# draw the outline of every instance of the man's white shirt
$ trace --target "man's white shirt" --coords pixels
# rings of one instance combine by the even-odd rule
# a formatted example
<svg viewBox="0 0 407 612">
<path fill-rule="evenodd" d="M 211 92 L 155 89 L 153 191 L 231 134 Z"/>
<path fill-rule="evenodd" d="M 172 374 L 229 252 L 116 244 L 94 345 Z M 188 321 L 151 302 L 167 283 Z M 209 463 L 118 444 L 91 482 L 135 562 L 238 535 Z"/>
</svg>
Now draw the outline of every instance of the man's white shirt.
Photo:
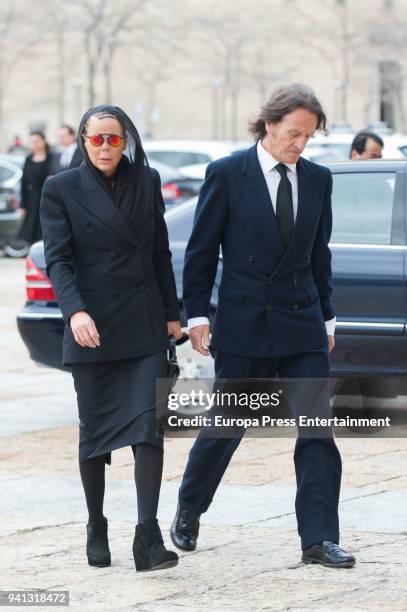
<svg viewBox="0 0 407 612">
<path fill-rule="evenodd" d="M 257 142 L 257 152 L 258 158 L 268 189 L 271 201 L 275 212 L 276 212 L 277 191 L 281 177 L 279 173 L 275 168 L 279 162 L 265 149 L 260 141 Z M 287 176 L 290 181 L 292 189 L 294 221 L 296 218 L 298 207 L 298 181 L 296 164 L 285 164 L 288 169 Z M 203 317 L 194 317 L 188 320 L 188 331 L 195 327 L 202 325 L 209 324 L 209 318 Z M 335 332 L 336 318 L 334 318 L 325 322 L 327 334 L 333 336 Z"/>
<path fill-rule="evenodd" d="M 71 162 L 77 146 L 76 142 L 74 142 L 63 150 L 60 157 L 60 164 L 61 168 L 67 168 Z"/>
</svg>

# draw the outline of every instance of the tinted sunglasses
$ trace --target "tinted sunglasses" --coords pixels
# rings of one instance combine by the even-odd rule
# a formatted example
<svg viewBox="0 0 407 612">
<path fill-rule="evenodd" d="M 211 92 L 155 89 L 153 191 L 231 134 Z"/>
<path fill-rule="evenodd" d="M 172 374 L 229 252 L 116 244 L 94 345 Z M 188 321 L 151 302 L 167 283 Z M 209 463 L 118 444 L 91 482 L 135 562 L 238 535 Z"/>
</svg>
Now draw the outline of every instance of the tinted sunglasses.
<svg viewBox="0 0 407 612">
<path fill-rule="evenodd" d="M 126 136 L 121 136 L 117 134 L 109 133 L 100 133 L 93 135 L 89 136 L 85 134 L 82 136 L 89 139 L 92 146 L 99 147 L 103 145 L 106 140 L 109 145 L 114 148 L 119 147 L 126 138 Z"/>
</svg>

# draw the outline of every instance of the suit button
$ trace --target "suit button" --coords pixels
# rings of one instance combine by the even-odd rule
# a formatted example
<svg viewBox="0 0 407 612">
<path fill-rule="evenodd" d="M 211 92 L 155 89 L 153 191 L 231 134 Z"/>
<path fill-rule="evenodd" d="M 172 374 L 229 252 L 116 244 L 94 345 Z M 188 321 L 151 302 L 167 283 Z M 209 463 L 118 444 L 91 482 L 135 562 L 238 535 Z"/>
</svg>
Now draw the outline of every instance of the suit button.
<svg viewBox="0 0 407 612">
<path fill-rule="evenodd" d="M 267 304 L 266 307 L 267 310 L 271 310 L 272 308 L 271 304 Z"/>
<path fill-rule="evenodd" d="M 255 258 L 254 257 L 253 255 L 249 255 L 249 262 L 253 262 Z"/>
<path fill-rule="evenodd" d="M 294 304 L 292 307 L 293 310 L 298 310 L 298 304 Z"/>
<path fill-rule="evenodd" d="M 142 291 L 145 289 L 145 285 L 144 284 L 140 284 L 139 286 L 139 290 Z"/>
<path fill-rule="evenodd" d="M 113 256 L 116 254 L 116 251 L 114 250 L 110 250 L 109 253 L 112 257 Z"/>
</svg>

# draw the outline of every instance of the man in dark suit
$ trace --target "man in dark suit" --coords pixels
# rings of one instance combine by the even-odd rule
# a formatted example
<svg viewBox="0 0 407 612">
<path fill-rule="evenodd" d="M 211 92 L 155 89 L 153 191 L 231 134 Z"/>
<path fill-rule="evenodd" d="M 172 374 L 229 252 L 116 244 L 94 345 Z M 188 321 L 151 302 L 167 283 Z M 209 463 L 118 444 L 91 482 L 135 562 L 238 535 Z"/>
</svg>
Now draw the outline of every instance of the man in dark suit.
<svg viewBox="0 0 407 612">
<path fill-rule="evenodd" d="M 326 117 L 313 91 L 302 85 L 292 85 L 276 90 L 250 127 L 257 143 L 247 150 L 209 164 L 197 206 L 193 230 L 186 250 L 184 274 L 184 303 L 192 346 L 203 355 L 214 353 L 216 379 L 273 378 L 329 379 L 329 353 L 334 347 L 335 316 L 331 303 L 331 254 L 328 246 L 332 222 L 331 200 L 332 178 L 329 170 L 299 157 L 316 129 L 325 129 Z M 294 457 L 297 482 L 296 511 L 304 563 L 320 563 L 329 567 L 351 567 L 356 559 L 339 547 L 339 529 L 338 508 L 341 474 L 341 457 L 332 437 L 298 436 Z M 243 433 L 233 438 L 208 437 L 202 430 L 191 450 L 179 493 L 179 505 L 171 530 L 172 541 L 182 550 L 195 550 L 197 541 L 200 514 L 207 510 Z M 211 341 L 208 315 L 211 293 L 217 269 L 220 246 L 223 254 L 223 271 Z"/>
<path fill-rule="evenodd" d="M 77 167 L 81 164 L 83 157 L 77 146 L 77 138 L 75 130 L 70 125 L 62 124 L 59 129 L 58 134 L 58 141 L 61 152 L 58 161 L 58 165 L 57 172 L 60 172 Z"/>
</svg>

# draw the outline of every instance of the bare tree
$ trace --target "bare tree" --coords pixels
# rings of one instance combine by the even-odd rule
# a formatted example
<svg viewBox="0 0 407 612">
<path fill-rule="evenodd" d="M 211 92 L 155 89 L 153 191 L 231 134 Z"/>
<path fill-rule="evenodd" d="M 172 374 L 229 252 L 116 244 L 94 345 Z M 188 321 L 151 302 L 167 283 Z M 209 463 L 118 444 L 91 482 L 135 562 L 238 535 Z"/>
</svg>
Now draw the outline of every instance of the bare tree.
<svg viewBox="0 0 407 612">
<path fill-rule="evenodd" d="M 134 35 L 137 28 L 136 19 L 143 11 L 146 5 L 153 0 L 97 0 L 71 0 L 70 5 L 74 7 L 81 19 L 77 21 L 77 26 L 82 33 L 84 54 L 86 58 L 87 74 L 88 102 L 91 106 L 95 104 L 96 96 L 96 79 L 99 69 L 103 76 L 106 102 L 110 103 L 112 99 L 112 74 L 115 58 L 120 47 L 124 47 L 132 42 L 134 51 L 138 44 L 134 40 Z"/>
<path fill-rule="evenodd" d="M 50 62 L 52 65 L 50 71 L 57 86 L 57 92 L 56 92 L 58 112 L 58 119 L 59 123 L 63 123 L 66 119 L 67 108 L 66 103 L 67 90 L 70 78 L 72 77 L 72 70 L 68 68 L 75 66 L 80 66 L 83 55 L 83 50 L 77 39 L 78 30 L 78 13 L 72 10 L 72 5 L 71 0 L 59 0 L 58 12 L 54 10 L 55 4 L 53 0 L 48 0 L 45 22 L 47 31 L 49 32 L 47 39 L 50 46 L 54 47 L 55 53 L 50 54 Z"/>
<path fill-rule="evenodd" d="M 4 130 L 3 124 L 4 118 L 4 104 L 7 93 L 10 80 L 13 74 L 23 60 L 25 60 L 27 54 L 34 55 L 36 45 L 40 43 L 43 37 L 43 32 L 37 27 L 35 20 L 27 23 L 24 13 L 24 3 L 18 2 L 11 0 L 2 0 L 0 7 L 0 148 L 2 147 Z"/>
<path fill-rule="evenodd" d="M 347 0 L 315 0 L 312 6 L 306 5 L 300 0 L 290 0 L 291 9 L 296 16 L 297 35 L 304 45 L 317 54 L 318 60 L 327 64 L 333 75 L 335 91 L 340 93 L 335 96 L 337 102 L 336 119 L 346 121 L 348 117 L 348 93 L 350 82 L 350 58 L 357 46 L 364 44 L 354 26 L 355 24 L 351 14 L 351 3 Z"/>
<path fill-rule="evenodd" d="M 286 1 L 274 0 L 272 22 L 274 35 L 270 36 L 270 22 L 265 4 L 250 5 L 249 17 L 244 2 L 235 0 L 233 5 L 222 5 L 222 12 L 215 11 L 217 5 L 213 6 L 214 15 L 208 16 L 210 10 L 205 6 L 193 25 L 193 30 L 190 35 L 200 47 L 200 54 L 193 58 L 194 62 L 202 65 L 201 78 L 205 83 L 202 88 L 212 88 L 212 131 L 214 138 L 219 138 L 236 140 L 241 129 L 239 114 L 242 96 L 249 90 L 258 92 L 258 98 L 262 104 L 275 82 L 289 77 L 296 63 L 288 47 L 286 53 L 282 52 L 285 42 L 285 37 L 282 33 L 287 29 L 293 14 L 286 10 Z M 279 55 L 279 63 L 273 61 L 273 57 Z"/>
<path fill-rule="evenodd" d="M 137 30 L 133 30 L 133 34 L 137 34 L 137 38 L 133 36 L 127 43 L 123 43 L 122 50 L 126 55 L 127 59 L 126 63 L 127 71 L 131 73 L 132 81 L 137 80 L 142 86 L 145 92 L 145 130 L 149 135 L 153 135 L 158 114 L 160 95 L 163 84 L 173 77 L 175 62 L 184 48 L 185 42 L 185 35 L 189 27 L 183 10 L 184 6 L 184 0 L 176 0 L 178 12 L 174 12 L 174 6 L 168 4 L 167 0 L 150 0 L 146 11 L 141 15 L 137 26 Z M 131 52 L 127 53 L 126 44 Z"/>
<path fill-rule="evenodd" d="M 83 45 L 87 63 L 87 74 L 88 102 L 91 107 L 95 104 L 95 80 L 98 67 L 104 44 L 102 24 L 106 15 L 108 0 L 71 0 L 72 6 L 79 9 L 83 21 L 78 22 L 83 34 Z"/>
<path fill-rule="evenodd" d="M 201 17 L 196 20 L 193 34 L 195 42 L 200 45 L 202 52 L 200 62 L 206 67 L 202 74 L 205 79 L 204 89 L 212 88 L 213 100 L 212 118 L 214 137 L 229 138 L 236 141 L 238 132 L 238 114 L 242 80 L 243 53 L 249 40 L 249 35 L 245 29 L 241 20 L 233 15 L 225 21 L 210 17 Z"/>
<path fill-rule="evenodd" d="M 108 104 L 112 99 L 112 72 L 115 57 L 119 48 L 130 43 L 134 43 L 134 35 L 137 28 L 134 22 L 138 13 L 142 11 L 148 0 L 138 0 L 138 2 L 131 1 L 131 2 L 125 0 L 124 2 L 115 4 L 110 16 L 106 20 L 104 29 L 105 49 L 103 68 L 105 79 L 105 99 Z"/>
</svg>

